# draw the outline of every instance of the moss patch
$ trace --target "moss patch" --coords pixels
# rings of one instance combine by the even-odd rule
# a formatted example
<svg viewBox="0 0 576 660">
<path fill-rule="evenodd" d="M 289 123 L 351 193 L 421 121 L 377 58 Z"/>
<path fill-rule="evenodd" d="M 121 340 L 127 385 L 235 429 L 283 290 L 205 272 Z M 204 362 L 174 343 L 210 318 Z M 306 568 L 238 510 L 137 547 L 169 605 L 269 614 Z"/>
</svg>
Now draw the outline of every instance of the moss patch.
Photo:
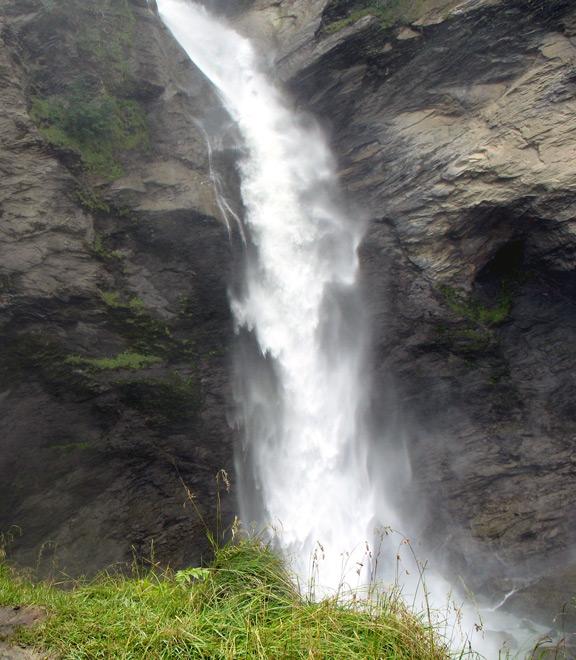
<svg viewBox="0 0 576 660">
<path fill-rule="evenodd" d="M 122 175 L 121 154 L 126 151 L 143 150 L 148 146 L 148 127 L 144 112 L 138 100 L 137 86 L 130 72 L 130 60 L 135 31 L 135 19 L 128 0 L 103 0 L 98 3 L 80 3 L 75 0 L 60 0 L 56 3 L 47 3 L 35 20 L 35 27 L 41 37 L 59 41 L 67 52 L 67 59 L 76 63 L 75 71 L 80 72 L 63 86 L 59 77 L 47 84 L 46 66 L 33 64 L 30 73 L 36 91 L 32 98 L 30 116 L 47 142 L 60 149 L 77 153 L 83 168 L 108 181 Z"/>
<path fill-rule="evenodd" d="M 94 442 L 90 441 L 83 441 L 79 442 L 74 442 L 53 444 L 46 448 L 53 453 L 59 458 L 64 458 L 82 451 L 90 450 L 94 448 Z"/>
<path fill-rule="evenodd" d="M 169 325 L 153 317 L 148 313 L 142 299 L 123 296 L 118 291 L 101 291 L 100 296 L 107 309 L 109 329 L 119 334 L 125 339 L 128 346 L 129 352 L 147 356 L 156 356 L 170 362 L 176 362 L 187 361 L 190 365 L 198 356 L 196 342 L 192 339 L 182 339 L 175 337 Z"/>
<path fill-rule="evenodd" d="M 122 259 L 123 255 L 119 251 L 110 250 L 105 246 L 104 237 L 96 231 L 93 242 L 89 249 L 93 256 L 102 261 L 107 262 L 111 261 L 118 262 Z"/>
<path fill-rule="evenodd" d="M 420 347 L 425 350 L 433 350 L 450 353 L 457 355 L 467 360 L 471 360 L 492 354 L 498 349 L 498 345 L 492 332 L 483 328 L 470 324 L 463 328 L 451 326 L 444 323 L 435 323 L 432 341 Z"/>
<path fill-rule="evenodd" d="M 324 12 L 323 28 L 325 33 L 334 33 L 355 22 L 364 16 L 371 15 L 379 19 L 382 28 L 387 28 L 397 25 L 412 23 L 434 10 L 448 12 L 454 5 L 458 4 L 457 0 L 331 0 Z"/>
<path fill-rule="evenodd" d="M 494 304 L 489 305 L 468 295 L 461 290 L 441 284 L 438 289 L 446 306 L 459 318 L 455 323 L 441 322 L 435 324 L 432 341 L 421 347 L 427 350 L 438 350 L 442 352 L 448 352 L 470 361 L 497 354 L 500 350 L 495 329 L 510 318 L 515 288 L 507 282 L 501 284 L 499 293 Z"/>
<path fill-rule="evenodd" d="M 168 325 L 154 318 L 147 313 L 143 301 L 138 298 L 123 297 L 119 292 L 101 291 L 101 299 L 107 308 L 109 328 L 123 337 L 128 345 L 129 352 L 142 355 L 153 355 L 167 359 L 173 359 L 186 351 L 179 351 L 181 347 L 174 338 Z"/>
<path fill-rule="evenodd" d="M 510 316 L 515 288 L 511 281 L 507 280 L 502 282 L 499 294 L 494 305 L 489 305 L 467 295 L 462 291 L 442 284 L 438 289 L 443 296 L 448 307 L 455 313 L 467 318 L 475 324 L 487 326 L 489 327 L 498 325 L 507 320 Z"/>
<path fill-rule="evenodd" d="M 76 200 L 85 211 L 95 216 L 107 215 L 112 211 L 105 199 L 90 189 L 79 187 L 76 191 L 75 196 Z"/>
<path fill-rule="evenodd" d="M 90 371 L 98 371 L 128 369 L 137 370 L 149 367 L 163 360 L 159 357 L 151 355 L 144 355 L 127 351 L 113 357 L 97 358 L 88 358 L 75 355 L 66 357 L 66 363 L 80 367 Z"/>
<path fill-rule="evenodd" d="M 54 146 L 78 152 L 84 168 L 97 174 L 104 179 L 112 179 L 120 177 L 123 172 L 119 157 L 120 152 L 148 147 L 148 127 L 144 113 L 137 101 L 116 98 L 107 94 L 88 96 L 88 100 L 81 100 L 73 94 L 66 94 L 62 96 L 45 99 L 35 98 L 30 111 L 30 116 L 37 126 L 40 133 L 45 140 Z"/>
</svg>

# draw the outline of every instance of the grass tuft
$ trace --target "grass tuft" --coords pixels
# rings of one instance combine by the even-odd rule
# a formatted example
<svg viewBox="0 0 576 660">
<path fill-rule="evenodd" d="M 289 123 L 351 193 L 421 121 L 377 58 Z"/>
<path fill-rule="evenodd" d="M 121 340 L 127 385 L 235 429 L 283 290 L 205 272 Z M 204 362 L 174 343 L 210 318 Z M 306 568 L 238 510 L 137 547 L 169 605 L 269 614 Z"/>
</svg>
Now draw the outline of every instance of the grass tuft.
<svg viewBox="0 0 576 660">
<path fill-rule="evenodd" d="M 243 538 L 239 542 L 216 549 L 213 561 L 205 568 L 171 572 L 153 572 L 131 576 L 104 573 L 92 581 L 78 581 L 61 585 L 36 582 L 5 565 L 0 567 L 0 605 L 38 605 L 46 608 L 49 615 L 36 629 L 19 631 L 18 641 L 30 644 L 63 658 L 78 660 L 93 660 L 97 658 L 164 660 L 187 658 L 211 660 L 266 659 L 283 660 L 333 658 L 341 660 L 377 659 L 446 660 L 452 656 L 432 626 L 410 612 L 395 593 L 383 591 L 368 600 L 333 598 L 314 603 L 301 596 L 285 563 L 269 546 L 251 538 Z"/>
</svg>

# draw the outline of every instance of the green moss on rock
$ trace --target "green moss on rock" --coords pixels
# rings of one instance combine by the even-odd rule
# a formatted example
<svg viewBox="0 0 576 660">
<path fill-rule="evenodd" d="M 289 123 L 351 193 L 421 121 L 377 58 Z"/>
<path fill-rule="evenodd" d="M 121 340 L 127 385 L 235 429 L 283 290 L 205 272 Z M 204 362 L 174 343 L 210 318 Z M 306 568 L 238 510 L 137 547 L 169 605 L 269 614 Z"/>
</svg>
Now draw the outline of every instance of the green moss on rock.
<svg viewBox="0 0 576 660">
<path fill-rule="evenodd" d="M 458 0 L 332 0 L 327 6 L 324 12 L 323 26 L 325 33 L 334 33 L 355 22 L 364 16 L 371 15 L 379 19 L 382 28 L 387 28 L 399 25 L 412 23 L 429 13 L 435 11 L 448 12 L 454 5 L 458 4 Z"/>
<path fill-rule="evenodd" d="M 121 260 L 123 256 L 120 252 L 107 249 L 104 242 L 104 237 L 96 231 L 93 242 L 89 249 L 93 256 L 102 261 L 107 262 L 113 261 L 117 262 Z"/>
<path fill-rule="evenodd" d="M 157 356 L 165 360 L 174 362 L 183 361 L 191 362 L 197 357 L 196 342 L 190 339 L 182 339 L 176 338 L 168 324 L 155 318 L 148 313 L 143 301 L 138 298 L 123 296 L 118 291 L 101 291 L 100 296 L 107 309 L 109 329 L 121 335 L 125 340 L 130 352 L 150 356 Z"/>
<path fill-rule="evenodd" d="M 82 101 L 73 95 L 67 95 L 45 99 L 38 98 L 34 99 L 29 115 L 36 124 L 41 135 L 48 142 L 57 147 L 78 152 L 84 168 L 97 174 L 104 179 L 118 178 L 123 172 L 119 157 L 120 152 L 148 147 L 148 126 L 143 110 L 137 101 L 115 98 L 104 93 Z"/>
<path fill-rule="evenodd" d="M 466 295 L 463 291 L 442 284 L 439 289 L 445 300 L 448 307 L 454 312 L 469 319 L 474 323 L 490 327 L 501 324 L 509 318 L 511 313 L 514 291 L 513 287 L 508 282 L 503 282 L 495 304 L 489 305 L 471 297 Z"/>
<path fill-rule="evenodd" d="M 95 216 L 108 215 L 111 211 L 109 204 L 99 195 L 92 190 L 80 187 L 76 190 L 75 197 L 76 200 L 85 211 Z"/>
<path fill-rule="evenodd" d="M 123 152 L 146 149 L 148 145 L 148 125 L 136 91 L 138 87 L 130 71 L 131 50 L 134 42 L 135 18 L 127 0 L 104 0 L 98 3 L 81 3 L 71 0 L 61 0 L 57 3 L 47 4 L 35 19 L 35 27 L 40 35 L 60 40 L 67 50 L 69 59 L 76 62 L 76 69 L 79 73 L 64 86 L 60 81 L 47 82 L 45 67 L 37 65 L 29 72 L 36 91 L 31 102 L 30 115 L 44 139 L 56 148 L 77 153 L 83 169 L 95 173 L 101 179 L 110 180 L 122 175 L 121 156 Z"/>
<path fill-rule="evenodd" d="M 111 330 L 121 335 L 126 341 L 130 351 L 144 355 L 158 355 L 166 358 L 173 357 L 177 347 L 169 326 L 146 313 L 144 304 L 139 298 L 123 298 L 118 292 L 101 292 L 101 297 L 108 310 L 108 325 Z"/>
<path fill-rule="evenodd" d="M 95 358 L 88 358 L 76 355 L 66 357 L 66 363 L 91 371 L 100 371 L 126 369 L 137 370 L 149 367 L 162 361 L 162 359 L 153 355 L 145 355 L 128 351 L 126 351 L 113 357 Z"/>
</svg>

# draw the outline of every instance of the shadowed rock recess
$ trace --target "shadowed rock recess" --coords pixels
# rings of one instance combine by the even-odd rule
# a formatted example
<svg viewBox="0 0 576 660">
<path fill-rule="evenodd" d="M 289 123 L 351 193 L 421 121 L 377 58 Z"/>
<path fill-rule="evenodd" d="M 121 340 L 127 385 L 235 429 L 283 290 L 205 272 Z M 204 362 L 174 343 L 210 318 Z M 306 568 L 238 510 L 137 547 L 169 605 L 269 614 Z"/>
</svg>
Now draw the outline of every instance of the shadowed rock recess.
<svg viewBox="0 0 576 660">
<path fill-rule="evenodd" d="M 574 439 L 576 434 L 576 14 L 572 2 L 556 0 L 388 0 L 263 0 L 211 3 L 276 59 L 277 74 L 303 109 L 313 111 L 330 135 L 350 211 L 368 226 L 360 257 L 372 329 L 372 423 L 375 439 L 394 440 L 410 459 L 412 482 L 393 485 L 412 525 L 425 530 L 427 549 L 490 596 L 521 588 L 508 603 L 523 613 L 551 619 L 574 594 L 576 524 Z M 212 190 L 210 157 L 197 122 L 225 137 L 215 165 L 235 201 L 234 139 L 211 88 L 187 61 L 143 0 L 0 0 L 1 138 L 0 311 L 3 339 L 0 351 L 0 529 L 14 537 L 11 550 L 16 560 L 49 568 L 53 555 L 67 571 L 91 570 L 141 553 L 178 562 L 196 561 L 204 545 L 203 526 L 187 507 L 183 479 L 209 524 L 214 520 L 218 469 L 231 470 L 233 431 L 229 428 L 231 327 L 226 291 L 233 273 L 234 246 Z"/>
</svg>

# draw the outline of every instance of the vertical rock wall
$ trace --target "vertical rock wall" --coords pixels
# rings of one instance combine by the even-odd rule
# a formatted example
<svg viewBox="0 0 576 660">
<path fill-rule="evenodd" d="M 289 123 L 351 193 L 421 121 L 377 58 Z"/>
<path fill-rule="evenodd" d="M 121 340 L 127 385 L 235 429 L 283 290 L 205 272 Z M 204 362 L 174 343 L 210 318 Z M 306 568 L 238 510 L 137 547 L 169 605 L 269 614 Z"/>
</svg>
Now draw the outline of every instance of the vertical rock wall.
<svg viewBox="0 0 576 660">
<path fill-rule="evenodd" d="M 0 224 L 0 526 L 17 561 L 76 572 L 101 568 L 117 561 L 131 561 L 133 553 L 162 561 L 195 562 L 206 545 L 204 526 L 188 500 L 185 485 L 196 498 L 195 503 L 209 526 L 213 527 L 217 500 L 216 475 L 221 468 L 231 471 L 231 433 L 227 425 L 228 355 L 232 335 L 226 293 L 231 265 L 230 235 L 216 203 L 205 136 L 193 124 L 207 115 L 218 126 L 219 105 L 209 85 L 187 61 L 145 3 L 115 0 L 96 2 L 4 1 L 0 3 L 0 58 L 2 89 L 0 112 L 0 160 L 2 164 Z"/>
</svg>

